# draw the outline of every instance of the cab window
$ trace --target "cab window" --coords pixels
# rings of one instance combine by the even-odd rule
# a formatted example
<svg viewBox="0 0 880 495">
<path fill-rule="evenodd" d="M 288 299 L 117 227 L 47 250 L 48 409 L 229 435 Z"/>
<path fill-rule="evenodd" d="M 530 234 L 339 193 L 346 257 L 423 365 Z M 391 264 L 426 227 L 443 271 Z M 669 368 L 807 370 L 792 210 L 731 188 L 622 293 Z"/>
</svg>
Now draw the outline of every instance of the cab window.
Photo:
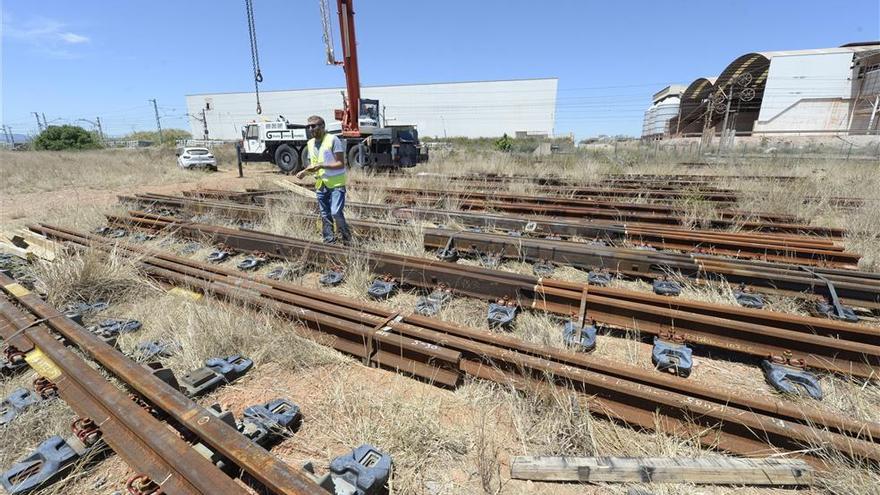
<svg viewBox="0 0 880 495">
<path fill-rule="evenodd" d="M 258 126 L 256 125 L 248 125 L 247 128 L 247 133 L 246 138 L 249 139 L 258 139 L 259 135 L 258 130 Z"/>
</svg>

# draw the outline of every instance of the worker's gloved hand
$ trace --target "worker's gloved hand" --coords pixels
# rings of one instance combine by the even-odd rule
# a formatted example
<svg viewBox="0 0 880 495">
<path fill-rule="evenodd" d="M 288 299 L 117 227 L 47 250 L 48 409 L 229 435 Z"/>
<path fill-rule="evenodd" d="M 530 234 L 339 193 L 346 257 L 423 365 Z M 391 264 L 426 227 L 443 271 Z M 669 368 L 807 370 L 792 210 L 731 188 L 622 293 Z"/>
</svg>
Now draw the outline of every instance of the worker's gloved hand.
<svg viewBox="0 0 880 495">
<path fill-rule="evenodd" d="M 309 166 L 297 173 L 295 177 L 298 179 L 302 179 L 307 173 L 313 173 L 317 171 L 320 167 L 321 166 Z"/>
</svg>

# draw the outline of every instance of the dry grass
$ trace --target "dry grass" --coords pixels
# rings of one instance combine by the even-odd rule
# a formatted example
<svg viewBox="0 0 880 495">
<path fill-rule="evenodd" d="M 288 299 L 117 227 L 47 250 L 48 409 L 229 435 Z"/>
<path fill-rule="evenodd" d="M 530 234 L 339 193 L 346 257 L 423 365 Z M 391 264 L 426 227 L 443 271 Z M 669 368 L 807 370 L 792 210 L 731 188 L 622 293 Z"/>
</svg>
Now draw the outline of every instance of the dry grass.
<svg viewBox="0 0 880 495">
<path fill-rule="evenodd" d="M 291 198 L 286 200 L 274 201 L 268 206 L 258 229 L 276 234 L 290 236 L 312 241 L 321 241 L 320 220 L 310 219 L 302 215 L 315 215 L 315 204 L 307 202 L 297 198 Z"/>
<path fill-rule="evenodd" d="M 442 466 L 467 453 L 470 448 L 467 436 L 460 430 L 443 420 L 442 403 L 432 398 L 395 390 L 399 385 L 405 390 L 414 384 L 389 384 L 384 393 L 350 385 L 344 379 L 328 384 L 328 393 L 312 412 L 311 420 L 336 443 L 353 447 L 366 443 L 373 445 L 394 456 L 394 479 L 392 485 L 394 493 L 405 494 L 423 493 L 423 486 L 426 481 L 445 477 Z"/>
<path fill-rule="evenodd" d="M 181 350 L 170 357 L 163 359 L 163 363 L 177 373 L 186 372 L 200 366 L 206 358 L 240 354 L 254 360 L 256 366 L 273 363 L 287 370 L 292 370 L 325 364 L 342 362 L 345 358 L 331 349 L 308 340 L 297 333 L 297 324 L 266 311 L 255 312 L 244 310 L 238 305 L 209 300 L 194 301 L 168 294 L 157 294 L 130 305 L 125 315 L 140 320 L 145 325 L 141 331 L 120 337 L 120 348 L 133 351 L 138 342 L 153 340 L 178 342 Z"/>
<path fill-rule="evenodd" d="M 32 267 L 37 280 L 36 287 L 39 292 L 47 294 L 49 302 L 59 307 L 69 302 L 96 302 L 101 300 L 116 303 L 133 299 L 143 294 L 153 286 L 140 273 L 137 267 L 137 261 L 123 256 L 115 250 L 109 253 L 94 249 L 78 250 L 53 262 L 39 262 Z"/>
<path fill-rule="evenodd" d="M 5 194 L 34 192 L 73 188 L 91 188 L 100 189 L 124 187 L 141 184 L 164 184 L 191 180 L 204 172 L 183 170 L 176 166 L 176 157 L 173 149 L 156 149 L 149 148 L 134 150 L 102 150 L 74 152 L 0 152 L 0 174 L 5 178 L 0 191 Z"/>
</svg>

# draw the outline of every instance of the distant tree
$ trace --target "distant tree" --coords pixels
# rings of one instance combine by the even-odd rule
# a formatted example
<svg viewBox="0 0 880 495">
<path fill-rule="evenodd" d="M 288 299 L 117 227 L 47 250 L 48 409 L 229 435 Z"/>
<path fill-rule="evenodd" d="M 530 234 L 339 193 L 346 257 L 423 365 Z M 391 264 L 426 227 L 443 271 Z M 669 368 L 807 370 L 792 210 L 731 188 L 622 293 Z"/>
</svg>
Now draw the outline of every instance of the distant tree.
<svg viewBox="0 0 880 495">
<path fill-rule="evenodd" d="M 512 148 L 513 144 L 512 141 L 505 132 L 502 137 L 495 141 L 494 145 L 497 150 L 505 152 L 509 152 Z"/>
<path fill-rule="evenodd" d="M 96 149 L 102 146 L 94 134 L 78 126 L 68 125 L 50 126 L 36 137 L 33 141 L 34 150 L 49 150 L 53 151 L 68 150 L 75 150 Z"/>
<path fill-rule="evenodd" d="M 157 144 L 167 144 L 174 145 L 177 140 L 192 139 L 192 136 L 190 132 L 180 129 L 169 128 L 171 129 L 162 129 L 162 143 L 159 142 L 159 138 L 158 131 L 141 131 L 133 132 L 123 137 L 122 139 L 129 140 L 150 141 Z"/>
</svg>

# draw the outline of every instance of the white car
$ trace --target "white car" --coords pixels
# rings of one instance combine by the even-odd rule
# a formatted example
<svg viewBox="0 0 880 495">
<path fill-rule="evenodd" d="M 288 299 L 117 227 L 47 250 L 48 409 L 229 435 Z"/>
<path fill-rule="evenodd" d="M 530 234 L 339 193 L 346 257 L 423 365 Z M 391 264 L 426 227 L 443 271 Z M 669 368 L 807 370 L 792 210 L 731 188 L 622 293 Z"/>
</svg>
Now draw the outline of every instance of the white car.
<svg viewBox="0 0 880 495">
<path fill-rule="evenodd" d="M 185 147 L 178 150 L 177 155 L 178 157 L 177 162 L 179 167 L 184 169 L 201 168 L 206 168 L 215 171 L 217 170 L 217 163 L 216 159 L 209 149 L 197 147 Z"/>
</svg>

